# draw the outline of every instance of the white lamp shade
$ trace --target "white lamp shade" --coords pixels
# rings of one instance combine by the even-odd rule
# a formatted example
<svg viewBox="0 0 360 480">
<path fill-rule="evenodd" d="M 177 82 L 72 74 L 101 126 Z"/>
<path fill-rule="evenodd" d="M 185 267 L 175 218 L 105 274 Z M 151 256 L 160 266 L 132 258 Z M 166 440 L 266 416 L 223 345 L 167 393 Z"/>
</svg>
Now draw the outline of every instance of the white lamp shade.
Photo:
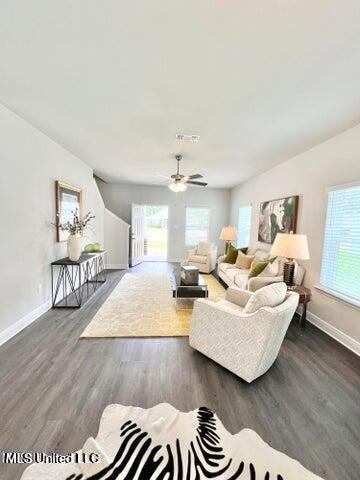
<svg viewBox="0 0 360 480">
<path fill-rule="evenodd" d="M 306 260 L 310 258 L 309 255 L 307 237 L 306 235 L 298 234 L 286 234 L 278 233 L 272 246 L 270 253 L 271 255 L 278 256 L 295 259 L 299 259 Z"/>
<path fill-rule="evenodd" d="M 227 227 L 223 227 L 220 236 L 220 240 L 229 241 L 235 241 L 237 238 L 237 231 L 236 227 L 229 226 Z"/>
</svg>

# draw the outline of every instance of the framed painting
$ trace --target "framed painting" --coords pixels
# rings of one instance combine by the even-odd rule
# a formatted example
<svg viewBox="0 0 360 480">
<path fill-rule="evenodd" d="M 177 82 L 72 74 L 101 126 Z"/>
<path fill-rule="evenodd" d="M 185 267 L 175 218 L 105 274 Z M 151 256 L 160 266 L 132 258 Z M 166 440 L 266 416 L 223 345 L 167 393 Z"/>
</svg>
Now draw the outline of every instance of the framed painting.
<svg viewBox="0 0 360 480">
<path fill-rule="evenodd" d="M 298 210 L 299 196 L 292 196 L 285 198 L 267 201 L 261 203 L 260 208 L 258 234 L 258 241 L 269 244 L 273 243 L 278 232 L 279 233 L 289 233 L 291 232 L 296 233 Z"/>
<path fill-rule="evenodd" d="M 75 210 L 78 210 L 80 218 L 82 218 L 83 211 L 82 200 L 82 189 L 57 180 L 55 183 L 56 207 L 56 233 L 58 242 L 66 241 L 70 233 L 61 230 L 59 225 L 68 221 L 72 221 Z"/>
</svg>

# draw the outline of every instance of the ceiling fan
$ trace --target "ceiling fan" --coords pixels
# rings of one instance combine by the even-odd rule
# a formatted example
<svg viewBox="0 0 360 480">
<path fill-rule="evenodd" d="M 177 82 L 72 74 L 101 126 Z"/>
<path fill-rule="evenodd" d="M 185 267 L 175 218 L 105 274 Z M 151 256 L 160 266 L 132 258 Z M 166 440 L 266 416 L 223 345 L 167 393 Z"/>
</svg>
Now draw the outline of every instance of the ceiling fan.
<svg viewBox="0 0 360 480">
<path fill-rule="evenodd" d="M 180 162 L 182 158 L 182 155 L 178 154 L 174 156 L 177 162 L 177 172 L 170 176 L 168 188 L 174 192 L 181 192 L 186 190 L 188 185 L 195 185 L 204 187 L 208 184 L 204 182 L 195 181 L 193 180 L 203 178 L 202 174 L 195 174 L 187 176 L 180 174 Z"/>
</svg>

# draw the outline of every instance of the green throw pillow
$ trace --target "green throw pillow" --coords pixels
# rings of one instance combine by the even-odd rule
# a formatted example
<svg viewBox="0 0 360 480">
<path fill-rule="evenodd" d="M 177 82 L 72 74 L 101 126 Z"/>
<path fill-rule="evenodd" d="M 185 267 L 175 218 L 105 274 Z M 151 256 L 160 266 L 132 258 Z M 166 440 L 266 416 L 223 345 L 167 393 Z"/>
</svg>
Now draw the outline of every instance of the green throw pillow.
<svg viewBox="0 0 360 480">
<path fill-rule="evenodd" d="M 256 277 L 265 270 L 268 264 L 272 263 L 272 261 L 270 260 L 265 260 L 267 261 L 262 261 L 254 263 L 254 264 L 251 268 L 248 278 L 250 279 L 251 278 Z"/>
<path fill-rule="evenodd" d="M 238 251 L 240 251 L 245 254 L 247 253 L 248 247 L 244 247 L 239 249 L 236 248 L 231 244 L 230 243 L 227 254 L 224 260 L 222 261 L 225 263 L 235 264 L 237 259 Z"/>
<path fill-rule="evenodd" d="M 238 251 L 234 246 L 230 244 L 228 248 L 228 250 L 226 256 L 224 260 L 225 263 L 235 264 L 237 258 L 238 252 Z"/>
</svg>

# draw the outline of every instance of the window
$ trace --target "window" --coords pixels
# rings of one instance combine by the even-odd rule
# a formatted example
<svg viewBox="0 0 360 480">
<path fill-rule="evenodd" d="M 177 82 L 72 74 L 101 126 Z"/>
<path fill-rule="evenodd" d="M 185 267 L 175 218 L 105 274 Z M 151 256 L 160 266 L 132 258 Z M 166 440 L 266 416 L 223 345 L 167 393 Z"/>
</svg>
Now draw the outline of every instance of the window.
<svg viewBox="0 0 360 480">
<path fill-rule="evenodd" d="M 250 205 L 239 206 L 238 223 L 238 229 L 237 227 L 238 232 L 237 247 L 240 248 L 249 246 L 250 242 L 251 217 L 252 206 Z"/>
<path fill-rule="evenodd" d="M 324 241 L 320 284 L 331 291 L 351 300 L 360 301 L 360 184 L 329 190 Z"/>
<path fill-rule="evenodd" d="M 194 208 L 186 207 L 186 223 L 185 238 L 185 242 L 187 246 L 195 246 L 201 241 L 207 242 L 209 239 L 210 210 L 209 208 Z"/>
</svg>

